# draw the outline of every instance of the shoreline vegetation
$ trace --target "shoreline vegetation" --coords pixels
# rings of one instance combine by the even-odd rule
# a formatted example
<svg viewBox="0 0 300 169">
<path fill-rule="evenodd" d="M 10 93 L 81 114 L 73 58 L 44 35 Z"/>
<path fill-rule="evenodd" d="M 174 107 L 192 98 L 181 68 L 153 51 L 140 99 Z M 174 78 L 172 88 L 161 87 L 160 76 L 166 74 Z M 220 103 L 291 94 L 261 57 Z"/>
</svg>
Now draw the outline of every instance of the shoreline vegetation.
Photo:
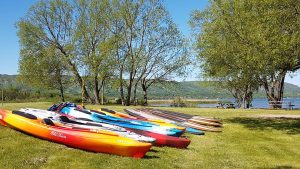
<svg viewBox="0 0 300 169">
<path fill-rule="evenodd" d="M 221 102 L 217 99 L 186 99 L 182 98 L 183 101 L 189 103 L 205 104 L 213 103 L 217 103 Z M 161 100 L 157 99 L 154 99 L 152 100 L 148 100 L 149 104 L 172 104 L 174 101 L 174 99 L 164 99 L 166 100 L 162 99 Z"/>
<path fill-rule="evenodd" d="M 174 99 L 158 100 L 148 100 L 148 105 L 151 106 L 161 106 L 163 105 L 167 107 L 198 107 L 199 104 L 229 104 L 232 102 L 228 101 L 221 101 L 217 99 L 187 99 L 179 97 L 175 97 Z"/>
</svg>

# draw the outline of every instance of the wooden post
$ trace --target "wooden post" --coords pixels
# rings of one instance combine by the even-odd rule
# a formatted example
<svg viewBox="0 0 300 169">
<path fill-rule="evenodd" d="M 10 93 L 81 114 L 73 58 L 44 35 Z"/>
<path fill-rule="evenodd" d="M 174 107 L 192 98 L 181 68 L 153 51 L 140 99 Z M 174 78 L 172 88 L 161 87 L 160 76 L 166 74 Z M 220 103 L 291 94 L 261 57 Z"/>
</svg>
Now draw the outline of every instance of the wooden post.
<svg viewBox="0 0 300 169">
<path fill-rule="evenodd" d="M 3 108 L 4 100 L 4 95 L 3 86 L 2 88 L 2 106 Z"/>
</svg>

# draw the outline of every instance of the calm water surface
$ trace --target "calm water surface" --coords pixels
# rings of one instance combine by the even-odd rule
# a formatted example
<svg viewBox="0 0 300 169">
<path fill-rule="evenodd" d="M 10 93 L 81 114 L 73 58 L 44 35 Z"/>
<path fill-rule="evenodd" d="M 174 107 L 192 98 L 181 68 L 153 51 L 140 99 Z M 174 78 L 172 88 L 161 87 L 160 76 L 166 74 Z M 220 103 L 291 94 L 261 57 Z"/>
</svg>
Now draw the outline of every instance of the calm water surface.
<svg viewBox="0 0 300 169">
<path fill-rule="evenodd" d="M 252 107 L 255 108 L 269 108 L 269 105 L 267 99 L 253 99 L 252 103 Z M 285 98 L 283 99 L 284 103 L 283 108 L 288 108 L 287 104 L 290 102 L 292 105 L 296 105 L 292 108 L 300 109 L 300 98 Z M 217 104 L 198 104 L 198 107 L 209 108 L 214 108 L 219 105 Z M 232 98 L 228 98 L 226 99 L 219 99 L 219 101 L 224 102 L 222 101 L 234 103 L 236 101 Z M 152 106 L 167 107 L 171 107 L 170 106 L 169 104 L 152 104 L 154 105 L 149 105 Z"/>
<path fill-rule="evenodd" d="M 268 100 L 266 99 L 253 99 L 252 103 L 252 107 L 255 108 L 269 108 Z M 285 104 L 283 107 L 283 108 L 287 108 L 288 106 L 287 107 L 288 102 L 291 102 L 291 104 L 295 105 L 294 108 L 300 108 L 300 98 L 284 98 L 283 100 Z M 198 107 L 215 107 L 219 104 L 199 104 Z M 233 98 L 229 98 L 227 99 L 218 99 L 221 101 L 228 101 L 234 103 L 234 99 Z"/>
</svg>

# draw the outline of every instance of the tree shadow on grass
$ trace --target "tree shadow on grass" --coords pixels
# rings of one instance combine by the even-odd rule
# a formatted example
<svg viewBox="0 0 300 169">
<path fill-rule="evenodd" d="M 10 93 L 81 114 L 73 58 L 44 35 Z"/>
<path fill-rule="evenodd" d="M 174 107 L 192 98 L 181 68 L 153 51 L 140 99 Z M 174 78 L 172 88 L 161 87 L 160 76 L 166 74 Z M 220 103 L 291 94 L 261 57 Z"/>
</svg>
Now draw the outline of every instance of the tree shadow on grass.
<svg viewBox="0 0 300 169">
<path fill-rule="evenodd" d="M 300 120 L 298 119 L 268 119 L 258 118 L 254 118 L 244 117 L 246 118 L 240 117 L 235 117 L 237 118 L 232 118 L 225 121 L 232 123 L 236 123 L 241 124 L 250 129 L 258 130 L 262 130 L 273 129 L 285 132 L 288 134 L 294 135 L 295 134 L 300 134 Z"/>
<path fill-rule="evenodd" d="M 292 169 L 295 167 L 289 166 L 283 165 L 285 166 L 278 166 L 270 168 L 257 168 L 260 169 Z"/>
</svg>

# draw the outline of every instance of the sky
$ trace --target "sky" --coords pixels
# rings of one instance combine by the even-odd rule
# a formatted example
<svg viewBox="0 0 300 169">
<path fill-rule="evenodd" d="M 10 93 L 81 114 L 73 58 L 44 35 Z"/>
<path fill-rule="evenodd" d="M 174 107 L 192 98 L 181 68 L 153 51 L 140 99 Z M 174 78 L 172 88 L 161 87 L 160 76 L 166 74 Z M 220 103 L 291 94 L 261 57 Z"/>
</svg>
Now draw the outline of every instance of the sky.
<svg viewBox="0 0 300 169">
<path fill-rule="evenodd" d="M 1 63 L 0 68 L 0 74 L 17 74 L 18 72 L 19 46 L 17 34 L 17 30 L 15 25 L 18 20 L 25 15 L 28 10 L 37 0 L 0 0 L 0 59 Z M 185 36 L 190 36 L 191 31 L 188 24 L 190 13 L 194 10 L 201 10 L 205 8 L 208 4 L 208 0 L 165 0 L 166 7 L 174 21 Z M 291 76 L 287 76 L 286 81 L 287 82 L 300 86 L 300 70 Z M 193 71 L 187 80 L 199 80 L 199 71 Z"/>
</svg>

